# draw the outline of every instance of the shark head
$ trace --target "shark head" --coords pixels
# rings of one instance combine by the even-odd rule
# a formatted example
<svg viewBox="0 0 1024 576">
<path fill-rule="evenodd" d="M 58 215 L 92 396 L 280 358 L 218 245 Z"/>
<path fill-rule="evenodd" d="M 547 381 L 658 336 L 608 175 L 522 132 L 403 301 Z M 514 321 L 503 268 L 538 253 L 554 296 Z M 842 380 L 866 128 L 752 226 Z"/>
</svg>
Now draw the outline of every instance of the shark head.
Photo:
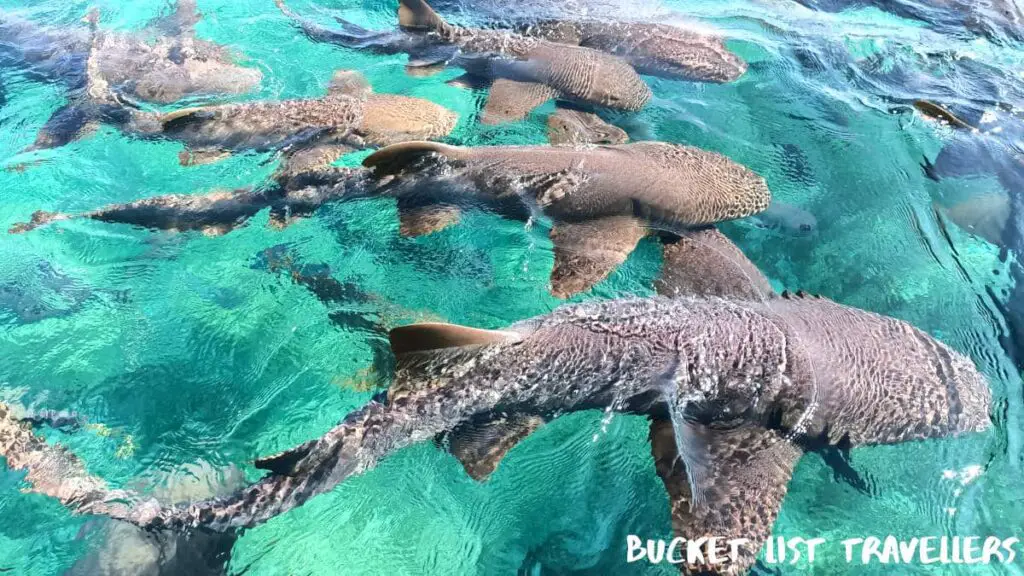
<svg viewBox="0 0 1024 576">
<path fill-rule="evenodd" d="M 451 133 L 458 121 L 458 115 L 442 106 L 425 99 L 391 94 L 369 94 L 366 99 L 360 132 L 368 144 L 387 145 L 410 140 L 432 140 L 446 137 Z"/>
</svg>

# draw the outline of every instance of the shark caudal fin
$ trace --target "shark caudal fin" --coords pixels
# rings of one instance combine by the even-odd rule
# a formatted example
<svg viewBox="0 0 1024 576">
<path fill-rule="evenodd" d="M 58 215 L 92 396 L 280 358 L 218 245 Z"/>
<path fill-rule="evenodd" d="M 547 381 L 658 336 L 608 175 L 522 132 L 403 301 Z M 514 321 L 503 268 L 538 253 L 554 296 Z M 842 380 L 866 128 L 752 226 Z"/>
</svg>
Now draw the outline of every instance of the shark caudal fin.
<svg viewBox="0 0 1024 576">
<path fill-rule="evenodd" d="M 451 26 L 443 19 L 423 0 L 400 0 L 400 6 L 398 12 L 399 23 L 402 28 L 416 30 L 426 30 L 441 31 Z"/>
<path fill-rule="evenodd" d="M 380 175 L 396 174 L 415 162 L 429 155 L 434 154 L 453 159 L 460 159 L 465 157 L 468 153 L 465 149 L 455 146 L 426 141 L 411 141 L 387 146 L 366 157 L 363 162 L 363 167 L 372 168 Z"/>
<path fill-rule="evenodd" d="M 27 232 L 44 225 L 57 221 L 72 219 L 72 215 L 56 212 L 49 212 L 40 210 L 33 213 L 29 222 L 19 223 L 12 226 L 8 231 L 11 234 L 19 234 Z"/>
</svg>

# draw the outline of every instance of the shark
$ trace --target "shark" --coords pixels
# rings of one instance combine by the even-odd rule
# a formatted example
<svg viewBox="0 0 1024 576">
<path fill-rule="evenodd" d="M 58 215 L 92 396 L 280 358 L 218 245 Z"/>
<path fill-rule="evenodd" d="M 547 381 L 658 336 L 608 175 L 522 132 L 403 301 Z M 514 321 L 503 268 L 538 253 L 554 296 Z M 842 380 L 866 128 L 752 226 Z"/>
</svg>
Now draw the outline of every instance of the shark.
<svg viewBox="0 0 1024 576">
<path fill-rule="evenodd" d="M 307 502 L 405 446 L 433 439 L 459 459 L 470 477 L 486 481 L 509 451 L 538 428 L 567 412 L 602 409 L 648 417 L 654 468 L 666 487 L 675 533 L 689 540 L 725 534 L 749 540 L 722 564 L 698 559 L 680 565 L 685 574 L 743 574 L 752 566 L 782 506 L 794 468 L 805 453 L 824 447 L 850 447 L 929 441 L 988 430 L 991 392 L 971 360 L 906 322 L 799 292 L 775 294 L 756 268 L 721 232 L 690 231 L 665 248 L 666 268 L 656 285 L 659 296 L 571 304 L 497 330 L 441 323 L 419 323 L 392 329 L 388 337 L 396 362 L 394 379 L 386 392 L 349 414 L 323 436 L 255 462 L 268 476 L 227 496 L 178 506 L 100 486 L 61 501 L 75 512 L 105 514 L 154 531 L 234 533 L 260 524 Z M 59 498 L 64 492 L 46 488 L 54 481 L 34 459 L 10 455 L 12 443 L 0 433 L 0 449 L 13 469 L 29 468 L 29 479 L 44 478 L 33 489 Z"/>
<path fill-rule="evenodd" d="M 562 299 L 590 289 L 623 263 L 641 239 L 653 233 L 675 233 L 760 213 L 771 203 L 771 193 L 764 179 L 749 169 L 720 154 L 688 146 L 650 141 L 615 145 L 587 146 L 506 146 L 466 148 L 427 142 L 408 142 L 384 148 L 365 158 L 363 163 L 378 178 L 394 178 L 390 185 L 374 189 L 373 193 L 397 198 L 401 234 L 411 237 L 436 232 L 456 223 L 462 209 L 477 205 L 508 218 L 530 221 L 543 217 L 553 220 L 550 236 L 555 254 L 550 291 Z"/>
</svg>

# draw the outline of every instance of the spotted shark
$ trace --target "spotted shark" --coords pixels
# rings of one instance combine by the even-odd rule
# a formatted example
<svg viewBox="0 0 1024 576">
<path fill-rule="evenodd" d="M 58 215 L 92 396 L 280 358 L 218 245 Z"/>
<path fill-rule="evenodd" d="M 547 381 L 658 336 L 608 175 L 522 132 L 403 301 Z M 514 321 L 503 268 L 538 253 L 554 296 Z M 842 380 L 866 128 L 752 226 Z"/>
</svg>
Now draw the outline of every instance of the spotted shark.
<svg viewBox="0 0 1024 576">
<path fill-rule="evenodd" d="M 157 19 L 141 31 L 129 33 L 108 31 L 98 28 L 99 13 L 94 11 L 86 18 L 91 28 L 72 28 L 50 29 L 10 14 L 0 15 L 0 67 L 22 71 L 31 79 L 64 85 L 68 91 L 68 103 L 58 109 L 43 126 L 30 150 L 59 147 L 79 138 L 99 122 L 122 123 L 127 116 L 125 102 L 165 104 L 191 97 L 241 94 L 253 90 L 262 80 L 262 72 L 257 68 L 242 66 L 227 48 L 195 36 L 194 27 L 201 17 L 193 0 L 178 0 L 171 14 Z"/>
<path fill-rule="evenodd" d="M 354 475 L 369 470 L 390 453 L 414 443 L 440 437 L 472 477 L 483 480 L 493 473 L 505 454 L 537 428 L 566 412 L 597 409 L 644 415 L 651 419 L 651 446 L 655 467 L 667 490 L 675 533 L 692 540 L 725 534 L 750 540 L 726 564 L 683 564 L 686 574 L 743 574 L 771 533 L 794 469 L 804 453 L 822 445 L 864 446 L 930 440 L 986 430 L 989 426 L 990 390 L 970 360 L 907 323 L 801 293 L 775 295 L 756 269 L 721 233 L 705 230 L 684 234 L 678 248 L 666 248 L 666 271 L 655 285 L 661 296 L 566 305 L 551 313 L 495 331 L 433 322 L 394 328 L 388 336 L 397 361 L 394 379 L 386 394 L 353 412 L 323 436 L 256 463 L 268 476 L 230 496 L 179 506 L 164 505 L 152 499 L 102 487 L 63 502 L 76 512 L 107 514 L 148 529 L 236 533 L 299 506 Z M 8 467 L 33 469 L 32 459 L 19 459 L 17 447 Z M 9 453 L 13 444 L 0 433 L 0 452 Z M 704 289 L 685 278 L 701 275 Z M 58 467 L 50 471 L 58 478 L 68 473 Z"/>
<path fill-rule="evenodd" d="M 284 4 L 284 0 L 275 0 L 283 12 L 295 21 L 310 38 L 352 48 L 367 49 L 389 54 L 409 53 L 411 57 L 408 69 L 414 73 L 430 73 L 446 65 L 453 65 L 466 70 L 467 78 L 458 84 L 474 86 L 489 85 L 489 94 L 480 120 L 492 124 L 521 120 L 536 108 L 553 99 L 569 101 L 584 105 L 631 111 L 640 110 L 651 97 L 650 89 L 627 61 L 611 54 L 583 46 L 562 44 L 505 30 L 461 28 L 447 23 L 422 0 L 400 0 L 398 15 L 401 30 L 396 32 L 370 32 L 345 22 L 337 32 L 298 17 Z"/>
</svg>

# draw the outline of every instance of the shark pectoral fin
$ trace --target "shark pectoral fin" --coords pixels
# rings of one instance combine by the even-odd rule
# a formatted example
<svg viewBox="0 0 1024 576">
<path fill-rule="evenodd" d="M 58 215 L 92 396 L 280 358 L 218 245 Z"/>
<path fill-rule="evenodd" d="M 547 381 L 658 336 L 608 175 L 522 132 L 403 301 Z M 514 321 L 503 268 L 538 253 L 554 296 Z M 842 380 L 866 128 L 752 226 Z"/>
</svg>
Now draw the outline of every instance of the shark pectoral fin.
<svg viewBox="0 0 1024 576">
<path fill-rule="evenodd" d="M 515 81 L 504 78 L 499 78 L 492 83 L 480 120 L 484 124 L 497 124 L 516 121 L 524 119 L 531 111 L 557 96 L 558 92 L 545 84 Z"/>
<path fill-rule="evenodd" d="M 304 443 L 297 447 L 263 458 L 257 459 L 254 463 L 256 468 L 269 471 L 274 474 L 290 476 L 299 472 L 299 462 L 309 454 L 316 442 L 315 440 Z"/>
<path fill-rule="evenodd" d="M 446 64 L 433 64 L 415 65 L 411 62 L 405 66 L 405 71 L 407 75 L 417 77 L 427 77 L 436 75 L 444 71 L 446 68 Z"/>
<path fill-rule="evenodd" d="M 420 323 L 394 328 L 388 333 L 392 351 L 397 356 L 405 354 L 457 347 L 483 345 L 508 342 L 519 342 L 523 337 L 518 333 L 509 331 L 487 330 L 446 323 Z"/>
<path fill-rule="evenodd" d="M 354 70 L 343 70 L 335 71 L 328 88 L 328 93 L 332 95 L 346 95 L 361 98 L 368 96 L 372 92 L 372 88 L 369 82 L 362 73 Z"/>
<path fill-rule="evenodd" d="M 201 149 L 195 150 L 187 148 L 180 152 L 178 156 L 180 166 L 194 166 L 210 164 L 220 161 L 231 156 L 231 152 L 220 149 Z"/>
<path fill-rule="evenodd" d="M 1009 195 L 1000 193 L 989 193 L 966 200 L 944 210 L 947 217 L 958 226 L 966 231 L 977 235 L 996 246 L 1004 246 L 1004 232 L 1009 221 L 1011 209 Z"/>
<path fill-rule="evenodd" d="M 458 52 L 458 47 L 453 45 L 436 45 L 414 50 L 410 55 L 406 66 L 407 71 L 411 68 L 432 68 L 436 67 L 440 70 L 443 70 L 445 66 Z"/>
<path fill-rule="evenodd" d="M 450 86 L 471 90 L 483 90 L 489 88 L 492 84 L 491 80 L 483 76 L 466 73 L 447 81 L 446 84 Z"/>
<path fill-rule="evenodd" d="M 403 28 L 407 29 L 432 30 L 442 30 L 450 26 L 423 0 L 400 0 L 400 6 L 398 11 L 399 25 Z"/>
<path fill-rule="evenodd" d="M 395 174 L 412 165 L 423 158 L 432 155 L 438 155 L 453 159 L 459 159 L 470 153 L 465 149 L 459 147 L 428 141 L 412 141 L 391 145 L 383 148 L 366 157 L 362 163 L 364 167 L 374 169 L 375 173 L 379 175 Z"/>
<path fill-rule="evenodd" d="M 547 122 L 549 143 L 556 145 L 569 144 L 573 145 L 590 144 L 620 144 L 625 143 L 630 139 L 625 131 L 604 121 L 595 114 L 571 109 L 559 108 L 556 112 L 549 116 Z"/>
<path fill-rule="evenodd" d="M 55 111 L 40 129 L 34 143 L 28 150 L 35 150 L 57 148 L 76 140 L 87 133 L 93 116 L 86 107 L 75 104 L 68 104 Z"/>
<path fill-rule="evenodd" d="M 674 532 L 690 541 L 726 535 L 731 539 L 743 538 L 749 541 L 738 549 L 737 557 L 712 566 L 711 562 L 684 565 L 687 570 L 696 571 L 706 570 L 716 574 L 741 574 L 753 564 L 760 549 L 769 536 L 783 501 L 792 472 L 803 451 L 775 431 L 752 424 L 726 431 L 687 421 L 673 434 L 667 433 L 662 422 L 651 430 L 652 449 L 656 465 L 670 496 Z M 675 467 L 667 467 L 665 463 L 675 461 L 672 451 L 677 449 L 685 474 Z M 727 556 L 728 550 L 715 553 L 720 560 Z M 710 550 L 703 548 L 704 560 L 708 560 Z M 681 486 L 679 482 L 686 482 L 689 486 Z"/>
<path fill-rule="evenodd" d="M 732 241 L 714 227 L 686 232 L 675 243 L 663 245 L 663 262 L 661 275 L 655 280 L 655 288 L 658 294 L 670 297 L 701 296 L 712 296 L 760 301 L 770 296 L 773 291 L 769 281 Z"/>
<path fill-rule="evenodd" d="M 685 465 L 680 457 L 676 442 L 674 427 L 670 419 L 653 418 L 650 424 L 649 437 L 651 448 L 657 474 L 662 480 L 669 495 L 673 519 L 677 517 L 677 507 L 680 511 L 680 516 L 689 513 L 692 499 L 690 484 L 687 475 Z"/>
<path fill-rule="evenodd" d="M 478 481 L 484 481 L 494 472 L 501 461 L 512 448 L 544 424 L 544 419 L 537 416 L 517 414 L 512 414 L 507 416 L 484 422 L 473 422 L 464 424 L 439 437 L 440 442 L 445 445 L 450 453 L 458 459 L 469 476 Z"/>
<path fill-rule="evenodd" d="M 648 233 L 643 222 L 633 217 L 616 216 L 575 223 L 557 222 L 549 234 L 554 245 L 554 266 L 550 279 L 552 295 L 561 298 L 566 298 L 589 289 L 604 279 L 627 259 L 642 238 Z"/>
<path fill-rule="evenodd" d="M 402 237 L 416 237 L 435 233 L 457 223 L 460 218 L 460 211 L 458 207 L 451 205 L 430 205 L 414 204 L 400 197 L 398 201 L 398 208 L 400 224 L 399 231 Z"/>
</svg>

